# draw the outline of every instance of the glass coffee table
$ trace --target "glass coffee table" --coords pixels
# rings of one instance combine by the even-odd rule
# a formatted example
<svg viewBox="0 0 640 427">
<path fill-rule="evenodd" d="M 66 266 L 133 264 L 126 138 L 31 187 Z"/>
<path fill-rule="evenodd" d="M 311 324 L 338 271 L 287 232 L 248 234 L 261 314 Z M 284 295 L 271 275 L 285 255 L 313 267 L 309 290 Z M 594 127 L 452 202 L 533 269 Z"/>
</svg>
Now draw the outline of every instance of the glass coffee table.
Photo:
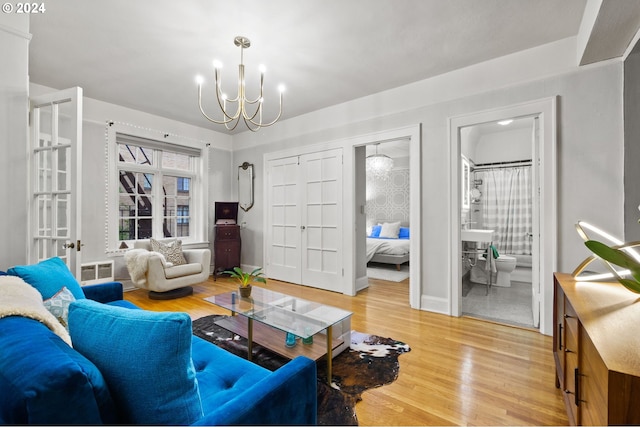
<svg viewBox="0 0 640 427">
<path fill-rule="evenodd" d="M 232 316 L 221 319 L 216 322 L 219 326 L 248 339 L 248 359 L 251 360 L 253 342 L 259 344 L 282 356 L 292 359 L 301 354 L 316 361 L 326 355 L 328 380 L 331 384 L 332 372 L 332 358 L 350 345 L 350 318 L 353 313 L 334 307 L 254 286 L 250 297 L 242 297 L 236 292 L 228 292 L 203 299 L 231 311 Z M 293 341 L 295 345 L 290 347 L 286 345 L 288 333 L 298 338 Z M 334 337 L 334 327 L 339 327 L 339 335 Z M 294 337 L 289 336 L 289 342 Z"/>
</svg>

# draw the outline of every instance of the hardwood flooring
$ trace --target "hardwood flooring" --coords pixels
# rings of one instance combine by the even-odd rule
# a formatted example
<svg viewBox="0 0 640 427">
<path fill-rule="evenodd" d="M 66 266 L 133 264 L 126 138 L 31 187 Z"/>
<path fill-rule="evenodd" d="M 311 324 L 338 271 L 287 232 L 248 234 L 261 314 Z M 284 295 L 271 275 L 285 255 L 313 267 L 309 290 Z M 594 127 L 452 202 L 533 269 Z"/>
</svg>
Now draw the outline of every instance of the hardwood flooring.
<svg viewBox="0 0 640 427">
<path fill-rule="evenodd" d="M 352 329 L 396 339 L 410 344 L 411 351 L 400 356 L 400 375 L 394 383 L 365 392 L 355 409 L 361 425 L 568 425 L 561 391 L 555 388 L 554 367 L 551 338 L 534 331 L 464 317 L 456 318 L 409 308 L 408 281 L 399 283 L 370 280 L 370 287 L 353 297 L 303 286 L 270 280 L 267 285 L 269 289 L 342 308 L 353 312 Z M 224 310 L 202 300 L 204 297 L 236 289 L 235 283 L 227 278 L 218 278 L 194 287 L 193 296 L 168 301 L 150 300 L 144 290 L 127 291 L 124 298 L 143 308 L 156 311 L 185 311 L 194 319 L 211 314 L 227 314 Z"/>
</svg>

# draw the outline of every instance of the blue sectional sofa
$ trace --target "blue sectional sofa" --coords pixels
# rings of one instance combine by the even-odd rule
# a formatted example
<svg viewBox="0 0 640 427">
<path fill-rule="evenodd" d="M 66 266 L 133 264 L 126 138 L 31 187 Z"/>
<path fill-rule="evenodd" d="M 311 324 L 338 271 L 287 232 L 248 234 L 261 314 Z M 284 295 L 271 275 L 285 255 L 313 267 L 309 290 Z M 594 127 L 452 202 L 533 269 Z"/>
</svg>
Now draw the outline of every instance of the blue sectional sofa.
<svg viewBox="0 0 640 427">
<path fill-rule="evenodd" d="M 153 312 L 139 309 L 123 298 L 122 285 L 117 282 L 74 288 L 76 298 L 69 304 L 68 325 L 73 348 L 41 322 L 22 316 L 0 317 L 0 424 L 78 424 L 263 425 L 311 425 L 316 423 L 317 401 L 317 379 L 315 362 L 300 356 L 272 373 L 191 334 L 191 318 L 185 313 Z M 30 277 L 19 269 L 8 271 L 29 283 Z M 43 293 L 43 299 L 51 298 L 50 289 Z"/>
</svg>

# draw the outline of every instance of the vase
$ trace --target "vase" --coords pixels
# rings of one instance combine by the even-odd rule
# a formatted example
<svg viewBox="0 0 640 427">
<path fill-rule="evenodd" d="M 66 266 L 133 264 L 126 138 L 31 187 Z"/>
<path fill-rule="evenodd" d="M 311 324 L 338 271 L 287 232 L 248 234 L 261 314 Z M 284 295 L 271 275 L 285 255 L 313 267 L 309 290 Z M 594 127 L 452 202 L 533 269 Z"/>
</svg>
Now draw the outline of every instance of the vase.
<svg viewBox="0 0 640 427">
<path fill-rule="evenodd" d="M 250 297 L 252 288 L 252 287 L 250 284 L 246 286 L 240 286 L 239 289 L 240 295 L 245 298 Z"/>
</svg>

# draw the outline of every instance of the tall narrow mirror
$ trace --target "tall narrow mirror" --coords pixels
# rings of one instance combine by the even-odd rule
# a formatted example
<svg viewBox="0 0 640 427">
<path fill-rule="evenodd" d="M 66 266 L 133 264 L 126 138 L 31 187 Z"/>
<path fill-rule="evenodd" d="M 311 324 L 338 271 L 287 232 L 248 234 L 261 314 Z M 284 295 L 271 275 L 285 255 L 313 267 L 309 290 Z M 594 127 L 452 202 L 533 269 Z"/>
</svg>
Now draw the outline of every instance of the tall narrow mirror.
<svg viewBox="0 0 640 427">
<path fill-rule="evenodd" d="M 254 194 L 253 183 L 254 177 L 253 164 L 245 162 L 238 167 L 238 194 L 239 206 L 246 212 L 254 205 Z"/>
</svg>

